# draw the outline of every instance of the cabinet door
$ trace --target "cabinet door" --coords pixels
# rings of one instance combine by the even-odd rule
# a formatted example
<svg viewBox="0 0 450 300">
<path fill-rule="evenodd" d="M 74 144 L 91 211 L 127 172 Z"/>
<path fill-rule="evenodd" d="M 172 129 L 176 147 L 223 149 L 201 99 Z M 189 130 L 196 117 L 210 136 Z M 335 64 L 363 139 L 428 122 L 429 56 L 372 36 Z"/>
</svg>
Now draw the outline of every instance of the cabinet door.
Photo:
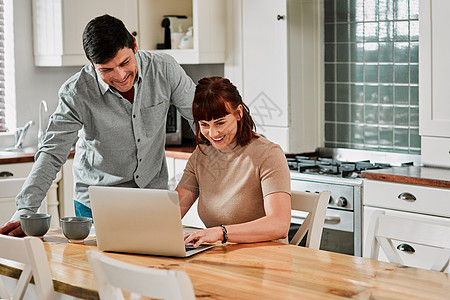
<svg viewBox="0 0 450 300">
<path fill-rule="evenodd" d="M 448 12 L 450 9 L 450 1 L 446 0 L 420 0 L 420 28 L 419 77 L 420 87 L 419 91 L 420 95 L 420 135 L 439 137 L 450 137 L 450 98 L 448 92 L 448 73 L 450 69 L 450 61 L 448 53 L 450 46 L 450 40 L 448 37 Z"/>
<path fill-rule="evenodd" d="M 16 206 L 15 199 L 16 196 L 20 191 L 25 180 L 25 178 L 13 178 L 9 179 L 0 179 L 0 226 L 10 220 L 16 210 Z"/>
<path fill-rule="evenodd" d="M 86 24 L 93 18 L 107 13 L 122 20 L 130 32 L 137 31 L 137 0 L 128 1 L 106 0 L 79 0 L 75 1 L 71 0 L 64 0 L 62 8 L 63 24 L 63 37 L 79 37 L 79 39 L 73 38 L 67 38 L 63 40 L 63 46 L 64 52 L 68 55 L 84 54 L 81 37 Z"/>
<path fill-rule="evenodd" d="M 288 94 L 287 61 L 287 39 L 286 0 L 243 0 L 242 14 L 243 42 L 243 91 L 244 101 L 250 108 L 252 116 L 257 126 L 288 126 Z"/>
<path fill-rule="evenodd" d="M 421 214 L 426 214 L 431 215 L 442 216 L 450 218 L 450 189 L 407 184 L 394 183 L 390 182 L 364 179 L 364 183 L 363 200 L 365 205 L 403 211 L 414 212 Z"/>
<path fill-rule="evenodd" d="M 62 180 L 60 180 L 58 189 L 59 205 L 59 213 L 61 217 L 75 216 L 74 203 L 74 187 L 73 180 L 74 182 L 73 173 L 73 159 L 68 159 L 61 169 L 62 175 Z"/>
<path fill-rule="evenodd" d="M 95 17 L 105 14 L 109 14 L 122 20 L 130 32 L 137 31 L 138 25 L 138 17 L 137 0 L 119 1 L 121 0 L 79 0 L 75 1 L 71 0 L 33 0 L 33 23 L 35 64 L 38 66 L 80 66 L 88 63 L 82 45 L 82 34 L 87 23 Z"/>
<path fill-rule="evenodd" d="M 0 176 L 4 179 L 17 178 L 26 178 L 30 172 L 32 168 L 33 164 L 33 162 L 29 162 L 25 163 L 3 164 L 0 165 L 0 173 L 3 176 Z"/>
</svg>

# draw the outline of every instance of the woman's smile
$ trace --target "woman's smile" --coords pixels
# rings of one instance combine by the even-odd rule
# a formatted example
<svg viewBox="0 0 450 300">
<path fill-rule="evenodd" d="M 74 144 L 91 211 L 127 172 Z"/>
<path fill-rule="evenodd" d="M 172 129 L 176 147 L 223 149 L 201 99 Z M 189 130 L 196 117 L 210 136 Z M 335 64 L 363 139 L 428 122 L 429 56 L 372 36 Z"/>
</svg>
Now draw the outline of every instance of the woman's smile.
<svg viewBox="0 0 450 300">
<path fill-rule="evenodd" d="M 224 136 L 223 136 L 219 138 L 215 138 L 211 137 L 215 142 L 219 142 L 219 141 L 223 140 Z"/>
</svg>

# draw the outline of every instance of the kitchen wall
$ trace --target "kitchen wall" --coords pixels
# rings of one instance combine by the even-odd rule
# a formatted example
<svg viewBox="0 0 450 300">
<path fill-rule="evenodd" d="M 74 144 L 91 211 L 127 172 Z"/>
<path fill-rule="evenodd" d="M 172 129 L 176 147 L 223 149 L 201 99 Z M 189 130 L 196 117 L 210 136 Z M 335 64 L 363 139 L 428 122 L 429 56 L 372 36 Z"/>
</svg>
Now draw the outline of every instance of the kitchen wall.
<svg viewBox="0 0 450 300">
<path fill-rule="evenodd" d="M 420 154 L 418 90 L 418 50 L 419 28 L 418 14 L 419 0 L 325 0 L 325 146 L 406 153 Z"/>
<path fill-rule="evenodd" d="M 81 67 L 37 67 L 34 65 L 33 52 L 32 13 L 31 6 L 31 0 L 23 0 L 19 1 L 13 1 L 14 17 L 15 68 L 16 94 L 16 112 L 17 127 L 22 127 L 28 120 L 34 120 L 34 125 L 29 129 L 23 146 L 37 146 L 38 118 L 38 112 L 40 100 L 45 99 L 48 103 L 48 116 L 56 109 L 58 102 L 58 97 L 57 93 L 60 87 L 70 76 L 79 71 Z M 202 77 L 216 75 L 223 76 L 223 64 L 212 64 L 210 65 L 189 65 L 183 66 L 189 76 L 196 82 Z"/>
</svg>

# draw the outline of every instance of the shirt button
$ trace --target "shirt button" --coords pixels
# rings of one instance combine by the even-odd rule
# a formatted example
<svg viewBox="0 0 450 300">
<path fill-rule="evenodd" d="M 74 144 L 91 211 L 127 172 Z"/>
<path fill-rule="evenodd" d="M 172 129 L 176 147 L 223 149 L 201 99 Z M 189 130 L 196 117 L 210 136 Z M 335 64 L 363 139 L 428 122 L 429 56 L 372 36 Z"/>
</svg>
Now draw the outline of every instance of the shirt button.
<svg viewBox="0 0 450 300">
<path fill-rule="evenodd" d="M 139 177 L 139 175 L 136 175 L 136 179 L 140 178 Z"/>
<path fill-rule="evenodd" d="M 137 142 L 140 142 L 140 139 L 137 139 Z"/>
<path fill-rule="evenodd" d="M 136 118 L 136 115 L 133 115 L 133 118 Z"/>
<path fill-rule="evenodd" d="M 139 162 L 143 161 L 142 160 L 142 159 L 143 158 L 139 159 Z"/>
</svg>

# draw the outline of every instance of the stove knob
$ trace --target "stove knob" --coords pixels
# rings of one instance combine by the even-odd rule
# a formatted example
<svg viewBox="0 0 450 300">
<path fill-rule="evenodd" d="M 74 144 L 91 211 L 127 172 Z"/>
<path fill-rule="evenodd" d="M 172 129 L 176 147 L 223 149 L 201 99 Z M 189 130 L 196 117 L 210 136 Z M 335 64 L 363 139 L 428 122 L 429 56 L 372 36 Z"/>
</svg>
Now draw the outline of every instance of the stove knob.
<svg viewBox="0 0 450 300">
<path fill-rule="evenodd" d="M 348 203 L 347 199 L 343 197 L 339 197 L 336 203 L 338 205 L 336 206 L 342 207 L 346 207 Z"/>
</svg>

